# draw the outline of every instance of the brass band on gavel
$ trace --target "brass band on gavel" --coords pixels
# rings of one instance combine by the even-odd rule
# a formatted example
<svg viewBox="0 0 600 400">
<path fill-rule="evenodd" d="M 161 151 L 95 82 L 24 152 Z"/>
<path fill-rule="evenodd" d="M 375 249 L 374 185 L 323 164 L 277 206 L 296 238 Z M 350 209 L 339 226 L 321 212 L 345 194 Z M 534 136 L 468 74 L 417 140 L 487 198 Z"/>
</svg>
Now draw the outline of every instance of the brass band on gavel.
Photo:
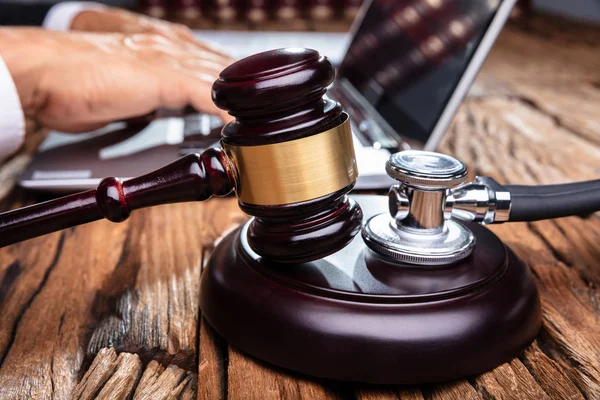
<svg viewBox="0 0 600 400">
<path fill-rule="evenodd" d="M 358 177 L 349 119 L 347 115 L 343 123 L 329 130 L 304 138 L 273 144 L 254 146 L 235 146 L 222 142 L 222 147 L 233 162 L 237 170 L 236 189 L 239 199 L 247 204 L 271 206 L 297 203 L 318 198 L 333 193 L 354 183 Z"/>
</svg>

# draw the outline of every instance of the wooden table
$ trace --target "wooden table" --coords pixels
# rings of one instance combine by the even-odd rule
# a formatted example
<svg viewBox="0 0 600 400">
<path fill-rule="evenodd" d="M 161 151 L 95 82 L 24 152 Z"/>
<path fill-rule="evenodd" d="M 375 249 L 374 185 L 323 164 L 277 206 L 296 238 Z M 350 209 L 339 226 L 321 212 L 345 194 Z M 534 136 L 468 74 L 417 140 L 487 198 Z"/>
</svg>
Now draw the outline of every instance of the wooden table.
<svg viewBox="0 0 600 400">
<path fill-rule="evenodd" d="M 600 395 L 600 227 L 598 215 L 491 227 L 532 268 L 541 292 L 545 324 L 536 342 L 516 359 L 482 375 L 443 384 L 381 388 L 323 381 L 293 375 L 249 358 L 219 338 L 202 319 L 198 303 L 200 273 L 218 237 L 245 219 L 232 197 L 201 204 L 178 204 L 135 212 L 127 223 L 117 224 L 101 221 L 0 249 L 0 398 L 101 398 L 168 399 L 177 398 L 224 399 L 252 398 L 267 399 L 308 398 L 330 399 L 485 399 L 516 398 L 599 399 Z M 600 29 L 535 16 L 529 21 L 511 24 L 504 30 L 440 149 L 467 162 L 474 173 L 495 177 L 498 181 L 524 184 L 551 183 L 597 178 L 600 174 Z M 0 173 L 0 192 L 3 210 L 35 200 L 18 190 L 10 190 L 14 175 L 29 159 L 24 153 L 12 159 Z"/>
</svg>

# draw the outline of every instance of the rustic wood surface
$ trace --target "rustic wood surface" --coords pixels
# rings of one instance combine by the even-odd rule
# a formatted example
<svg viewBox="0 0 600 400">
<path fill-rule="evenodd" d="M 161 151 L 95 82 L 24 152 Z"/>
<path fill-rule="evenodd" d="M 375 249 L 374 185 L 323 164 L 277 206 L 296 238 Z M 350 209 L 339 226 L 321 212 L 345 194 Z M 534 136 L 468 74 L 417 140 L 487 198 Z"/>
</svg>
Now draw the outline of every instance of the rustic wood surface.
<svg viewBox="0 0 600 400">
<path fill-rule="evenodd" d="M 600 216 L 501 225 L 491 227 L 532 269 L 541 292 L 545 324 L 535 343 L 516 359 L 482 375 L 447 383 L 405 387 L 378 387 L 328 382 L 294 375 L 249 358 L 219 338 L 202 319 L 198 303 L 201 268 L 219 237 L 245 219 L 233 198 L 198 204 L 178 204 L 135 212 L 127 223 L 97 222 L 0 249 L 0 399 L 82 399 L 286 399 L 298 398 L 375 400 L 398 399 L 600 399 Z M 440 149 L 467 162 L 472 173 L 489 175 L 503 182 L 529 184 L 562 182 L 600 177 L 600 29 L 554 19 L 535 17 L 506 26 Z M 0 171 L 0 208 L 5 209 L 39 200 L 13 188 L 14 179 L 30 158 L 24 153 L 11 159 Z"/>
</svg>

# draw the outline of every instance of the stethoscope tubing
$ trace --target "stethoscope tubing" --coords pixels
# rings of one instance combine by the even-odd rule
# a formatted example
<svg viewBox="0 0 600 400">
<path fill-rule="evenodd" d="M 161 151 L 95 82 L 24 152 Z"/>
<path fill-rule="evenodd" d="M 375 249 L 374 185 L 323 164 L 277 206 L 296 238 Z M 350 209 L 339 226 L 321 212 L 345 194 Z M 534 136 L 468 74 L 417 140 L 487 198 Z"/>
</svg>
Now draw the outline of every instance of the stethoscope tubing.
<svg viewBox="0 0 600 400">
<path fill-rule="evenodd" d="M 521 185 L 503 185 L 513 194 L 525 195 L 548 194 L 553 195 L 559 193 L 575 193 L 592 189 L 600 189 L 600 179 L 595 180 L 583 181 L 564 184 L 539 185 L 535 186 Z"/>
<path fill-rule="evenodd" d="M 509 221 L 532 221 L 564 217 L 574 215 L 584 216 L 600 210 L 600 180 L 577 182 L 565 184 L 536 186 L 512 185 L 504 185 L 511 195 L 511 205 Z"/>
</svg>

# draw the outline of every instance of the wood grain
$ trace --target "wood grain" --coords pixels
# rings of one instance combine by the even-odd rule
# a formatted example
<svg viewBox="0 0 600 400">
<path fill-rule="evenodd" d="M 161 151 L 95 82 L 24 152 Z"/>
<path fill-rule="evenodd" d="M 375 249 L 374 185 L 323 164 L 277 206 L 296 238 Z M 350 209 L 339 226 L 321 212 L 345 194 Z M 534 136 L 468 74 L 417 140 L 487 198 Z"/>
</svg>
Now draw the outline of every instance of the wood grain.
<svg viewBox="0 0 600 400">
<path fill-rule="evenodd" d="M 245 219 L 233 198 L 198 204 L 179 204 L 141 211 L 122 225 L 104 221 L 45 236 L 0 250 L 0 398 L 79 399 L 112 398 L 153 399 L 284 399 L 293 398 L 384 400 L 392 399 L 600 399 L 600 246 L 600 215 L 526 223 L 514 223 L 491 227 L 532 269 L 540 289 L 544 314 L 544 328 L 535 343 L 516 359 L 482 375 L 447 383 L 405 387 L 381 387 L 329 382 L 293 374 L 248 357 L 219 338 L 201 317 L 198 304 L 200 272 L 218 238 Z M 472 172 L 516 184 L 558 183 L 600 177 L 600 57 L 600 30 L 555 19 L 535 17 L 505 28 L 439 149 L 465 161 Z M 0 206 L 7 208 L 36 200 L 13 188 L 13 178 L 28 159 L 17 155 L 0 172 Z"/>
<path fill-rule="evenodd" d="M 198 400 L 220 400 L 226 398 L 227 389 L 226 384 L 228 380 L 227 375 L 227 367 L 229 362 L 226 342 L 218 336 L 203 318 L 201 321 L 199 355 L 198 380 L 202 383 L 198 389 Z"/>
<path fill-rule="evenodd" d="M 195 374 L 183 370 L 174 365 L 170 365 L 166 368 L 154 360 L 150 362 L 142 373 L 142 364 L 139 357 L 135 354 L 127 353 L 121 353 L 117 356 L 116 351 L 112 348 L 105 348 L 99 351 L 91 366 L 73 392 L 73 398 L 78 400 L 91 399 L 121 399 L 130 398 L 135 400 L 150 399 L 191 399 L 195 397 L 197 382 Z"/>
</svg>

